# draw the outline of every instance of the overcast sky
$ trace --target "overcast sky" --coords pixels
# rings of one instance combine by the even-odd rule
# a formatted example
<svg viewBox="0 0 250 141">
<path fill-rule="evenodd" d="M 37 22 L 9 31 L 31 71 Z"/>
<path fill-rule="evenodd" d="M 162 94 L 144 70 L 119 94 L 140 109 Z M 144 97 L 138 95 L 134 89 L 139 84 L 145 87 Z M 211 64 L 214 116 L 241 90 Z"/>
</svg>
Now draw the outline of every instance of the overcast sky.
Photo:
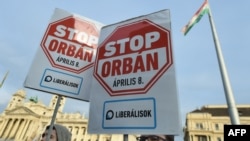
<svg viewBox="0 0 250 141">
<path fill-rule="evenodd" d="M 42 0 L 38 1 L 28 0 L 10 0 L 6 1 L 2 1 L 0 5 L 0 81 L 9 69 L 9 75 L 0 91 L 1 96 L 0 101 L 0 113 L 5 108 L 12 95 L 19 89 L 25 89 L 27 93 L 27 98 L 34 96 L 38 96 L 40 101 L 48 104 L 51 97 L 50 94 L 40 92 L 28 89 L 23 87 L 23 83 L 49 21 L 53 13 L 55 8 L 58 8 L 90 18 L 106 25 L 165 9 L 170 9 L 172 30 L 172 37 L 176 70 L 178 93 L 180 109 L 181 116 L 184 127 L 186 113 L 205 105 L 216 104 L 227 104 L 214 44 L 207 14 L 202 18 L 200 22 L 193 27 L 185 37 L 181 32 L 181 29 L 190 19 L 203 3 L 203 0 L 191 0 L 187 1 L 179 0 L 174 0 L 170 1 L 166 0 L 123 0 L 108 0 L 104 1 L 94 0 L 89 1 L 77 0 L 72 1 L 68 0 Z M 250 104 L 250 86 L 249 88 L 250 80 L 250 59 L 249 55 L 250 51 L 250 18 L 250 12 L 249 11 L 250 1 L 245 0 L 239 1 L 234 0 L 228 1 L 224 1 L 210 0 L 210 5 L 221 46 L 236 104 Z M 88 116 L 89 103 L 72 99 L 68 99 L 65 108 L 64 112 L 74 112 L 78 111 Z"/>
</svg>

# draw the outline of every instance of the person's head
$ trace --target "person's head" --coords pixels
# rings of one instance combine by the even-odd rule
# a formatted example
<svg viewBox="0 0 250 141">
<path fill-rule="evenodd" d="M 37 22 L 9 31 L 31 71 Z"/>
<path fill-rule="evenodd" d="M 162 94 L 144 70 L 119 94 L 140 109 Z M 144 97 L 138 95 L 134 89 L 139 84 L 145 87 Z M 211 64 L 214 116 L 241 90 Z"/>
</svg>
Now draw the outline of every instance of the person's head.
<svg viewBox="0 0 250 141">
<path fill-rule="evenodd" d="M 54 124 L 53 128 L 52 129 L 51 134 L 49 139 L 51 139 L 48 141 L 71 141 L 71 134 L 66 127 L 63 126 L 58 124 Z M 48 134 L 49 130 L 49 127 L 51 126 L 47 126 L 45 131 L 42 135 L 41 141 L 46 141 L 46 138 L 49 133 Z"/>
<path fill-rule="evenodd" d="M 137 141 L 174 141 L 174 136 L 170 135 L 142 135 L 139 137 L 137 137 Z"/>
</svg>

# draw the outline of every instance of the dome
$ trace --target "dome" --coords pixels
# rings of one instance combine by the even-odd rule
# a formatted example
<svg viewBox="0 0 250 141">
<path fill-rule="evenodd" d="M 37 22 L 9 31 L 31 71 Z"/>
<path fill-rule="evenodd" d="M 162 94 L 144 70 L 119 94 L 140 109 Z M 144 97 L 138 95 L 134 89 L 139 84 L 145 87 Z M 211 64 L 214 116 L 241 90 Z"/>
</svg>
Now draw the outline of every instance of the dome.
<svg viewBox="0 0 250 141">
<path fill-rule="evenodd" d="M 19 90 L 13 95 L 17 96 L 24 97 L 22 98 L 26 97 L 26 91 L 22 89 Z"/>
</svg>

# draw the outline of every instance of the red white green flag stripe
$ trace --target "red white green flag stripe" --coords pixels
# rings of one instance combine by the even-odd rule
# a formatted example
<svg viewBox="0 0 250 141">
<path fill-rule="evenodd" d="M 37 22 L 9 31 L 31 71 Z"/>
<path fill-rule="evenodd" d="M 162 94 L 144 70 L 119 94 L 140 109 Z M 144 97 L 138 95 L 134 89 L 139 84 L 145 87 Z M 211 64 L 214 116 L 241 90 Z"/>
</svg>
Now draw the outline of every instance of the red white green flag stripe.
<svg viewBox="0 0 250 141">
<path fill-rule="evenodd" d="M 199 22 L 203 15 L 209 12 L 209 8 L 208 1 L 206 0 L 205 1 L 199 9 L 194 15 L 188 23 L 188 24 L 183 27 L 182 30 L 183 34 L 186 35 L 191 28 L 197 23 Z"/>
</svg>

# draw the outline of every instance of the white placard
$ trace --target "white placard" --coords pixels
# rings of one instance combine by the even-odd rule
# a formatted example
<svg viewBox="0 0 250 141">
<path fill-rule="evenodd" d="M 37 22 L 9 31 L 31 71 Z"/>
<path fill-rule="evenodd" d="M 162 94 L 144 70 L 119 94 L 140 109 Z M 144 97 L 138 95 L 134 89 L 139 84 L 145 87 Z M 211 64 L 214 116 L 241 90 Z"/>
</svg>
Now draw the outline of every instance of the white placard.
<svg viewBox="0 0 250 141">
<path fill-rule="evenodd" d="M 61 95 L 85 101 L 89 101 L 89 97 L 91 84 L 93 73 L 93 67 L 95 59 L 99 36 L 100 30 L 103 25 L 98 22 L 82 16 L 72 13 L 57 8 L 54 12 L 42 39 L 36 55 L 34 59 L 31 67 L 24 83 L 25 87 L 43 91 L 50 93 Z"/>
<path fill-rule="evenodd" d="M 175 135 L 181 133 L 181 122 L 179 113 L 178 96 L 176 84 L 175 71 L 172 42 L 170 12 L 169 10 L 162 10 L 151 14 L 145 15 L 114 24 L 105 26 L 101 30 L 98 46 L 97 54 L 94 69 L 94 76 L 91 90 L 89 123 L 87 132 L 100 134 L 104 133 L 111 134 L 164 134 Z"/>
</svg>

